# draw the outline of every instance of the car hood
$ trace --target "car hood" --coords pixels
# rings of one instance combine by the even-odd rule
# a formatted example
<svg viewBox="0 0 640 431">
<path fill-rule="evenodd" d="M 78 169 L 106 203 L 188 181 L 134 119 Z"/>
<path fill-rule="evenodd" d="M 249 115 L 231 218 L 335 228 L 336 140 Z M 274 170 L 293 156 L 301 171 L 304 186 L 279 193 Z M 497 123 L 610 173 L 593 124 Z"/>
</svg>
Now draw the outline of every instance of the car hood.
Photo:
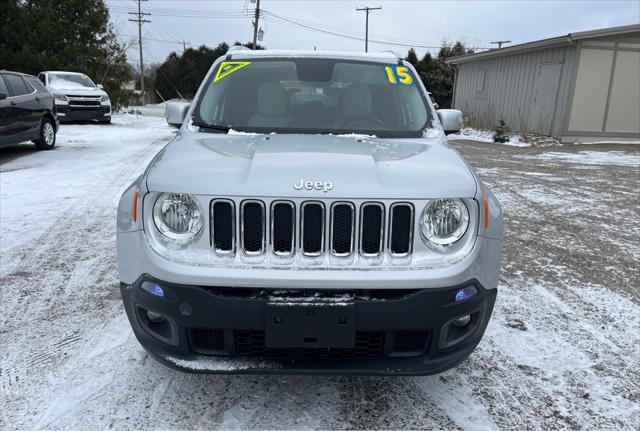
<svg viewBox="0 0 640 431">
<path fill-rule="evenodd" d="M 461 156 L 447 144 L 444 135 L 439 133 L 433 138 L 407 139 L 382 139 L 373 137 L 287 134 L 256 135 L 248 134 L 218 134 L 196 133 L 183 130 L 152 162 L 147 173 L 147 186 L 150 191 L 165 192 L 178 192 L 218 196 L 339 198 L 412 199 L 447 197 L 474 197 L 476 192 L 475 176 Z M 295 189 L 302 182 L 321 183 L 322 187 Z"/>
<path fill-rule="evenodd" d="M 51 92 L 60 93 L 67 95 L 92 96 L 99 96 L 106 95 L 106 92 L 96 87 L 70 86 L 55 86 L 49 85 L 49 89 Z"/>
</svg>

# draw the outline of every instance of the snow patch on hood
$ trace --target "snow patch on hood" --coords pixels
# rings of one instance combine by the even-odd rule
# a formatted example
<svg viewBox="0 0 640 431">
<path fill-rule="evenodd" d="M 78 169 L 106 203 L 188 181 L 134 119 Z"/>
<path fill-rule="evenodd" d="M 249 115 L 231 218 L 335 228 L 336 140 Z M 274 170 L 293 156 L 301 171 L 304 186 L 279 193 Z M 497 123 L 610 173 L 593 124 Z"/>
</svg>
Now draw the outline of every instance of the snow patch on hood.
<svg viewBox="0 0 640 431">
<path fill-rule="evenodd" d="M 230 129 L 229 130 L 227 133 L 229 135 L 248 136 L 255 136 L 259 135 L 258 133 L 246 132 L 240 130 Z"/>
</svg>

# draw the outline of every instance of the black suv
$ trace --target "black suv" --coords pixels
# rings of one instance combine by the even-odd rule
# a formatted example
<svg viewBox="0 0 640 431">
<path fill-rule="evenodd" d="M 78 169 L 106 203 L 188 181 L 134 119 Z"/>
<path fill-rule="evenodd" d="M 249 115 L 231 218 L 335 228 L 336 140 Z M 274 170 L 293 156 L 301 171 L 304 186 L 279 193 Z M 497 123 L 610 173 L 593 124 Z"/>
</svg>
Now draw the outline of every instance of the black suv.
<svg viewBox="0 0 640 431">
<path fill-rule="evenodd" d="M 55 144 L 58 125 L 53 97 L 44 86 L 36 77 L 25 74 L 0 70 L 0 147 L 15 144 L 29 140 L 33 141 L 38 150 L 48 150 L 53 148 Z"/>
</svg>

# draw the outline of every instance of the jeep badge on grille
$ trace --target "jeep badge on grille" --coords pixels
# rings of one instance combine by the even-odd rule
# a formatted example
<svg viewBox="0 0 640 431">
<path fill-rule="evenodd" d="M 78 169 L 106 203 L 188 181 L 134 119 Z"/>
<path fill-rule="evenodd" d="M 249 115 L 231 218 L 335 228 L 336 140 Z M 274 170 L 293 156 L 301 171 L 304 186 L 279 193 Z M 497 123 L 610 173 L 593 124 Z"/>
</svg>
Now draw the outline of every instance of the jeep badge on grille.
<svg viewBox="0 0 640 431">
<path fill-rule="evenodd" d="M 296 190 L 316 190 L 325 192 L 325 193 L 333 189 L 333 183 L 328 181 L 323 182 L 319 181 L 306 181 L 300 178 L 299 183 L 293 183 L 293 188 Z"/>
</svg>

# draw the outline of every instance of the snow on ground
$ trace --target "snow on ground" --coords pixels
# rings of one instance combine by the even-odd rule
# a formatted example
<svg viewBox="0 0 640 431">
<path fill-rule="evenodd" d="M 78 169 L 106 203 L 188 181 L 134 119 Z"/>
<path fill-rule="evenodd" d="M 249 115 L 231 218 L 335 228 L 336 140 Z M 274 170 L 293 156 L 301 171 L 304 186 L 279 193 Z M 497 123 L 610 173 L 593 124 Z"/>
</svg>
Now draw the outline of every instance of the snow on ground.
<svg viewBox="0 0 640 431">
<path fill-rule="evenodd" d="M 640 145 L 640 140 L 624 140 L 608 141 L 604 140 L 606 141 L 594 141 L 576 142 L 575 145 Z"/>
<path fill-rule="evenodd" d="M 145 116 L 160 117 L 164 118 L 165 116 L 166 102 L 160 102 L 162 103 L 151 104 L 147 104 L 144 106 L 135 106 L 123 109 L 126 112 L 138 112 Z"/>
<path fill-rule="evenodd" d="M 542 160 L 542 161 L 556 159 L 579 164 L 588 165 L 596 164 L 597 165 L 614 165 L 636 167 L 640 165 L 640 155 L 631 155 L 622 151 L 581 151 L 577 152 L 548 152 L 534 156 L 523 156 L 521 157 Z"/>
<path fill-rule="evenodd" d="M 140 173 L 140 157 L 148 158 L 154 154 L 152 141 L 166 136 L 171 130 L 163 119 L 124 115 L 114 116 L 112 125 L 108 128 L 95 124 L 62 125 L 58 137 L 58 144 L 53 151 L 38 152 L 2 165 L 0 171 L 7 174 L 0 176 L 0 197 L 3 211 L 0 211 L 0 222 L 2 229 L 0 240 L 0 253 L 37 238 L 58 221 L 58 215 L 65 213 L 68 209 L 78 205 L 80 200 L 94 200 L 93 192 L 102 184 L 113 182 L 114 168 L 126 178 L 135 179 Z M 119 198 L 117 190 L 113 190 L 110 197 L 113 204 Z"/>
<path fill-rule="evenodd" d="M 494 131 L 490 130 L 475 129 L 467 127 L 462 129 L 458 134 L 452 134 L 447 136 L 449 140 L 466 140 L 518 147 L 529 147 L 533 146 L 538 147 L 561 146 L 562 145 L 558 139 L 546 136 L 533 134 L 509 134 L 509 140 L 504 143 L 495 143 L 493 139 Z M 640 141 L 631 139 L 630 140 L 608 141 L 577 142 L 573 145 L 640 145 Z"/>
<path fill-rule="evenodd" d="M 504 429 L 547 428 L 638 429 L 640 425 L 640 175 L 639 152 L 630 147 L 588 152 L 573 148 L 547 152 L 534 148 L 518 148 L 452 141 L 501 200 L 505 211 L 506 237 L 501 281 L 494 316 L 478 349 L 462 365 L 441 375 L 426 377 L 238 376 L 189 375 L 168 369 L 149 358 L 132 334 L 120 300 L 115 265 L 115 215 L 118 196 L 173 134 L 161 118 L 115 116 L 113 126 L 83 124 L 62 126 L 56 151 L 25 153 L 11 161 L 15 150 L 0 150 L 0 346 L 0 429 L 95 429 L 172 429 L 221 428 L 335 429 L 339 428 Z"/>
<path fill-rule="evenodd" d="M 470 140 L 479 142 L 494 143 L 493 136 L 495 132 L 488 130 L 481 130 L 470 128 L 463 128 L 458 134 L 452 134 L 447 136 L 449 140 Z M 519 147 L 529 147 L 531 144 L 522 140 L 521 136 L 517 135 L 510 135 L 508 142 L 498 144 Z"/>
</svg>

